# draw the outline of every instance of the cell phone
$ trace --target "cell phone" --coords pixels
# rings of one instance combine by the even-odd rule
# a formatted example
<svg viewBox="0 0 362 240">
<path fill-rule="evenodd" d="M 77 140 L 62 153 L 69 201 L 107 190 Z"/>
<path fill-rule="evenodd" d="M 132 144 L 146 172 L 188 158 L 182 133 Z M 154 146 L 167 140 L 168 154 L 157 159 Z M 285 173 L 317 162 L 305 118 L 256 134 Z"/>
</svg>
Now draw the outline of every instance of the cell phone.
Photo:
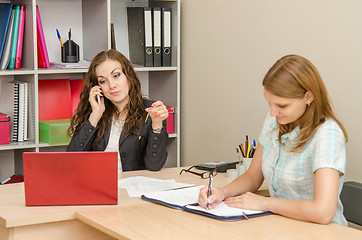
<svg viewBox="0 0 362 240">
<path fill-rule="evenodd" d="M 215 168 L 217 172 L 226 172 L 227 168 L 228 169 L 236 168 L 236 164 L 240 163 L 238 162 L 219 162 L 215 161 L 215 162 L 204 163 L 196 165 L 195 164 L 195 168 L 200 169 L 198 170 L 215 171 Z"/>
<path fill-rule="evenodd" d="M 98 94 L 97 96 L 97 100 L 98 104 L 101 104 L 100 96 Z"/>
</svg>

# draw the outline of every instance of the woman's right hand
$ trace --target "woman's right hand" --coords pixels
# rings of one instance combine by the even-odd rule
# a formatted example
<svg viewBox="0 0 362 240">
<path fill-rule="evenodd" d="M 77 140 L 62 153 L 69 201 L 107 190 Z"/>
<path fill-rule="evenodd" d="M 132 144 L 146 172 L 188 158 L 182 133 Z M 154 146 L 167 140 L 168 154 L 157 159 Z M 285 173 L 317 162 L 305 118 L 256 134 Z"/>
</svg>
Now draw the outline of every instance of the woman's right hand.
<svg viewBox="0 0 362 240">
<path fill-rule="evenodd" d="M 102 92 L 101 87 L 99 86 L 94 86 L 91 90 L 89 96 L 89 100 L 92 110 L 92 112 L 89 119 L 91 123 L 93 126 L 97 126 L 98 121 L 100 120 L 105 110 L 104 98 Z M 101 103 L 98 103 L 97 96 L 99 96 L 100 102 Z"/>
<path fill-rule="evenodd" d="M 199 205 L 204 208 L 207 208 L 207 203 L 209 203 L 208 209 L 212 209 L 215 208 L 215 204 L 222 202 L 225 198 L 225 194 L 223 190 L 221 189 L 215 188 L 211 188 L 210 196 L 208 197 L 207 198 L 208 186 L 206 186 L 201 189 L 200 188 L 200 192 L 198 202 Z"/>
</svg>

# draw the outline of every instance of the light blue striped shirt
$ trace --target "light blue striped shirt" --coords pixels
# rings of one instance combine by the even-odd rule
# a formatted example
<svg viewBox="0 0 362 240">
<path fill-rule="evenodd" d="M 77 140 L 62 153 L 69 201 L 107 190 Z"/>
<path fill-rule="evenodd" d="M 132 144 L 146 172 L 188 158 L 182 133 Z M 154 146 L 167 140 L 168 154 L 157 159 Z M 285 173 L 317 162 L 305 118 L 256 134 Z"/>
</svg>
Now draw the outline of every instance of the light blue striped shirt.
<svg viewBox="0 0 362 240">
<path fill-rule="evenodd" d="M 259 138 L 259 142 L 263 147 L 262 171 L 271 196 L 276 198 L 294 200 L 312 200 L 314 196 L 314 172 L 321 168 L 332 168 L 338 170 L 340 174 L 339 181 L 339 195 L 343 186 L 346 160 L 345 147 L 345 138 L 342 131 L 334 120 L 328 120 L 320 126 L 315 134 L 306 144 L 302 150 L 294 153 L 288 151 L 285 147 L 280 145 L 278 139 L 279 132 L 276 117 L 271 117 L 269 113 L 265 120 L 264 125 Z M 347 225 L 347 221 L 343 215 L 343 206 L 339 197 L 336 211 L 336 215 L 332 221 L 342 225 Z M 299 126 L 291 132 L 283 135 L 281 139 L 282 143 L 290 147 L 291 141 L 295 140 L 300 131 Z"/>
</svg>

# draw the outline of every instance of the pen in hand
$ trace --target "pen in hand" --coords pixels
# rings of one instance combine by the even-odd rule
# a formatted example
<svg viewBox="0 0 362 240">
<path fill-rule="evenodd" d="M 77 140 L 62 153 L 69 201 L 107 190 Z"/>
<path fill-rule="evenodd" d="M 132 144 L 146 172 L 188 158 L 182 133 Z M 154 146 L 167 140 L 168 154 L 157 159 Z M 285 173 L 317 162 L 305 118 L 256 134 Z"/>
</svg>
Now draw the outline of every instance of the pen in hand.
<svg viewBox="0 0 362 240">
<path fill-rule="evenodd" d="M 207 197 L 208 199 L 211 193 L 212 181 L 212 175 L 210 171 L 209 179 L 209 183 L 208 188 Z M 209 202 L 207 202 L 206 208 L 208 211 L 209 207 Z"/>
</svg>

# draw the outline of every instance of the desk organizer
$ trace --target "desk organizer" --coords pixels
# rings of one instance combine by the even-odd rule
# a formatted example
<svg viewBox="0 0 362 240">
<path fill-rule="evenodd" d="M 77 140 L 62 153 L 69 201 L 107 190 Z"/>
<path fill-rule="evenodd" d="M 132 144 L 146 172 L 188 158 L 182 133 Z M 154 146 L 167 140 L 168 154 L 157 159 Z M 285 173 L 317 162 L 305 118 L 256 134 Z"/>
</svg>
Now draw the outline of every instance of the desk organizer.
<svg viewBox="0 0 362 240">
<path fill-rule="evenodd" d="M 70 125 L 70 119 L 59 119 L 55 120 L 45 120 L 39 121 L 39 141 L 42 142 L 46 142 L 50 144 L 67 143 L 71 142 L 70 141 L 70 137 L 67 136 L 67 130 Z"/>
</svg>

